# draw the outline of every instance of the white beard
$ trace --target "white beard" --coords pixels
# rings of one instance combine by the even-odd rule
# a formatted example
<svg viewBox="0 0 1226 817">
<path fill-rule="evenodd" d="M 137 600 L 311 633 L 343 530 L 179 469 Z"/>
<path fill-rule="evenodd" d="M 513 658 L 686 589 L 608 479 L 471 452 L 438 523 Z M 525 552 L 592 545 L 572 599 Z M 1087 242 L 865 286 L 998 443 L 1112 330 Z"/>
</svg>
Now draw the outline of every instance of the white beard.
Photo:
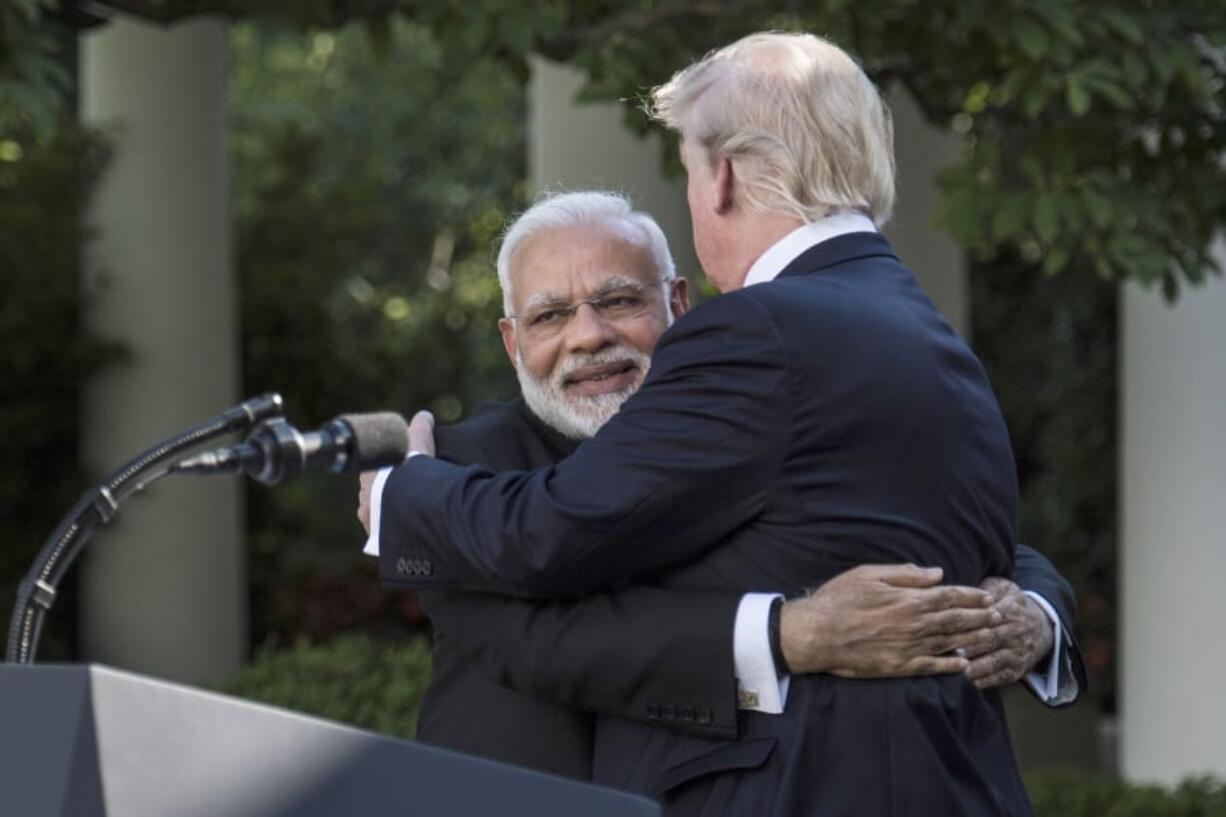
<svg viewBox="0 0 1226 817">
<path fill-rule="evenodd" d="M 638 390 L 650 367 L 650 356 L 623 345 L 597 353 L 572 355 L 563 361 L 547 380 L 535 378 L 524 364 L 521 349 L 516 349 L 516 371 L 523 396 L 530 409 L 546 424 L 570 439 L 583 440 L 591 437 L 617 412 L 624 401 Z M 619 391 L 596 395 L 567 395 L 564 388 L 565 378 L 571 373 L 586 366 L 613 364 L 631 361 L 637 368 L 640 375 L 636 381 Z"/>
</svg>

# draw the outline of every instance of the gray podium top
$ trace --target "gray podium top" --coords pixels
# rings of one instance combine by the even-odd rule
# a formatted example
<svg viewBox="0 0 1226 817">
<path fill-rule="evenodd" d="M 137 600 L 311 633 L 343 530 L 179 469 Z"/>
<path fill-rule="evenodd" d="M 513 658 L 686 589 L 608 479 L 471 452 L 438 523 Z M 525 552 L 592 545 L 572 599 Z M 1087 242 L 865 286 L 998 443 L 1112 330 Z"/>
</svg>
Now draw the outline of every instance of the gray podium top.
<svg viewBox="0 0 1226 817">
<path fill-rule="evenodd" d="M 267 706 L 94 665 L 0 665 L 0 817 L 382 817 L 386 815 L 581 815 L 593 817 L 657 817 L 659 805 L 643 798 L 396 739 Z"/>
</svg>

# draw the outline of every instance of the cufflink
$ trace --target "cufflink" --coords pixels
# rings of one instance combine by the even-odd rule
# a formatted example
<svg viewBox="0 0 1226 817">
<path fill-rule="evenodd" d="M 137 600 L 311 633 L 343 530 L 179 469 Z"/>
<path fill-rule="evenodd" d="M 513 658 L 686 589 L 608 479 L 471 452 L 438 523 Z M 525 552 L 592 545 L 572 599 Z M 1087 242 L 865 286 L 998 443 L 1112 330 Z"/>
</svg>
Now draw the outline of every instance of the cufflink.
<svg viewBox="0 0 1226 817">
<path fill-rule="evenodd" d="M 741 709 L 755 709 L 759 707 L 759 696 L 757 692 L 748 690 L 738 690 L 738 702 Z"/>
</svg>

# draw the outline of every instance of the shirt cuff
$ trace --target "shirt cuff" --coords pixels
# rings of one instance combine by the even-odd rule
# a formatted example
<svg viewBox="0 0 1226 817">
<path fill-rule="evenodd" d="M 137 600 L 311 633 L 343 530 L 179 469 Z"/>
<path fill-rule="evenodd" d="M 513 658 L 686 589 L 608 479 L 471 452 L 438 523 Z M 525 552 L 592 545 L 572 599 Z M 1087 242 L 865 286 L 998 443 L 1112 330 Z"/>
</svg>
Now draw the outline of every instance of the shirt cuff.
<svg viewBox="0 0 1226 817">
<path fill-rule="evenodd" d="M 363 549 L 364 554 L 377 557 L 379 553 L 379 536 L 380 532 L 381 498 L 384 487 L 393 468 L 386 467 L 378 470 L 375 479 L 372 484 L 370 502 L 370 532 Z M 410 450 L 405 457 L 404 463 L 415 456 L 423 455 L 421 451 Z"/>
<path fill-rule="evenodd" d="M 1031 591 L 1023 591 L 1038 604 L 1052 624 L 1053 632 L 1053 647 L 1046 666 L 1036 665 L 1035 669 L 1024 677 L 1023 681 L 1046 705 L 1061 705 L 1073 701 L 1079 693 L 1079 687 L 1068 656 L 1062 623 L 1051 604 L 1038 593 Z"/>
<path fill-rule="evenodd" d="M 769 613 L 774 600 L 783 598 L 782 594 L 766 593 L 750 593 L 743 595 L 737 610 L 734 628 L 734 661 L 738 693 L 738 708 L 770 714 L 781 714 L 785 707 L 790 676 L 778 677 L 769 641 Z"/>
<path fill-rule="evenodd" d="M 364 554 L 377 557 L 379 553 L 379 544 L 381 505 L 381 496 L 387 480 L 392 470 L 390 466 L 378 470 L 371 487 L 370 506 L 370 533 L 363 549 Z"/>
</svg>

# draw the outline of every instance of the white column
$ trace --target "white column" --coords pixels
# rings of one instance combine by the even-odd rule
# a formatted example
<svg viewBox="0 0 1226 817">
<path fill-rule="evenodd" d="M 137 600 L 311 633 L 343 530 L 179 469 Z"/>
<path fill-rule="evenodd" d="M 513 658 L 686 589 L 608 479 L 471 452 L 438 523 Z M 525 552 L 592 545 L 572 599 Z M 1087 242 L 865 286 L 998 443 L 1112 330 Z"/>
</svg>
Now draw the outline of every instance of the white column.
<svg viewBox="0 0 1226 817">
<path fill-rule="evenodd" d="M 1127 285 L 1121 298 L 1121 502 L 1121 771 L 1132 779 L 1170 783 L 1194 773 L 1226 774 L 1226 596 L 1226 282 L 1219 278 L 1200 288 L 1185 288 L 1176 306 L 1167 305 L 1158 293 Z M 1226 263 L 1226 246 L 1218 244 L 1217 258 Z"/>
<path fill-rule="evenodd" d="M 907 92 L 897 88 L 887 96 L 895 127 L 895 149 L 898 178 L 895 212 L 884 231 L 902 261 L 913 271 L 924 290 L 957 331 L 969 340 L 969 302 L 965 253 L 947 234 L 932 227 L 932 216 L 941 196 L 934 181 L 937 171 L 959 160 L 959 140 L 946 130 L 927 124 L 916 104 Z"/>
<path fill-rule="evenodd" d="M 99 237 L 88 249 L 87 268 L 109 283 L 90 312 L 93 327 L 127 345 L 131 359 L 112 367 L 89 388 L 83 408 L 85 461 L 99 477 L 160 439 L 210 417 L 237 400 L 238 342 L 227 184 L 226 24 L 218 19 L 199 19 L 165 29 L 116 16 L 110 23 L 81 37 L 81 120 L 108 129 L 116 143 L 116 154 L 89 215 Z M 171 477 L 130 502 L 92 544 L 82 563 L 81 636 L 85 658 L 185 682 L 214 684 L 234 673 L 244 652 L 246 611 L 239 482 L 228 478 L 194 479 Z"/>
<path fill-rule="evenodd" d="M 610 103 L 576 105 L 574 98 L 582 83 L 582 74 L 571 67 L 539 58 L 533 59 L 529 98 L 529 177 L 533 190 L 542 191 L 599 188 L 628 193 L 637 208 L 650 213 L 660 225 L 668 239 L 678 271 L 695 281 L 703 279 L 693 248 L 684 177 L 665 178 L 662 167 L 663 147 L 658 134 L 642 140 L 623 125 L 621 105 Z"/>
</svg>

